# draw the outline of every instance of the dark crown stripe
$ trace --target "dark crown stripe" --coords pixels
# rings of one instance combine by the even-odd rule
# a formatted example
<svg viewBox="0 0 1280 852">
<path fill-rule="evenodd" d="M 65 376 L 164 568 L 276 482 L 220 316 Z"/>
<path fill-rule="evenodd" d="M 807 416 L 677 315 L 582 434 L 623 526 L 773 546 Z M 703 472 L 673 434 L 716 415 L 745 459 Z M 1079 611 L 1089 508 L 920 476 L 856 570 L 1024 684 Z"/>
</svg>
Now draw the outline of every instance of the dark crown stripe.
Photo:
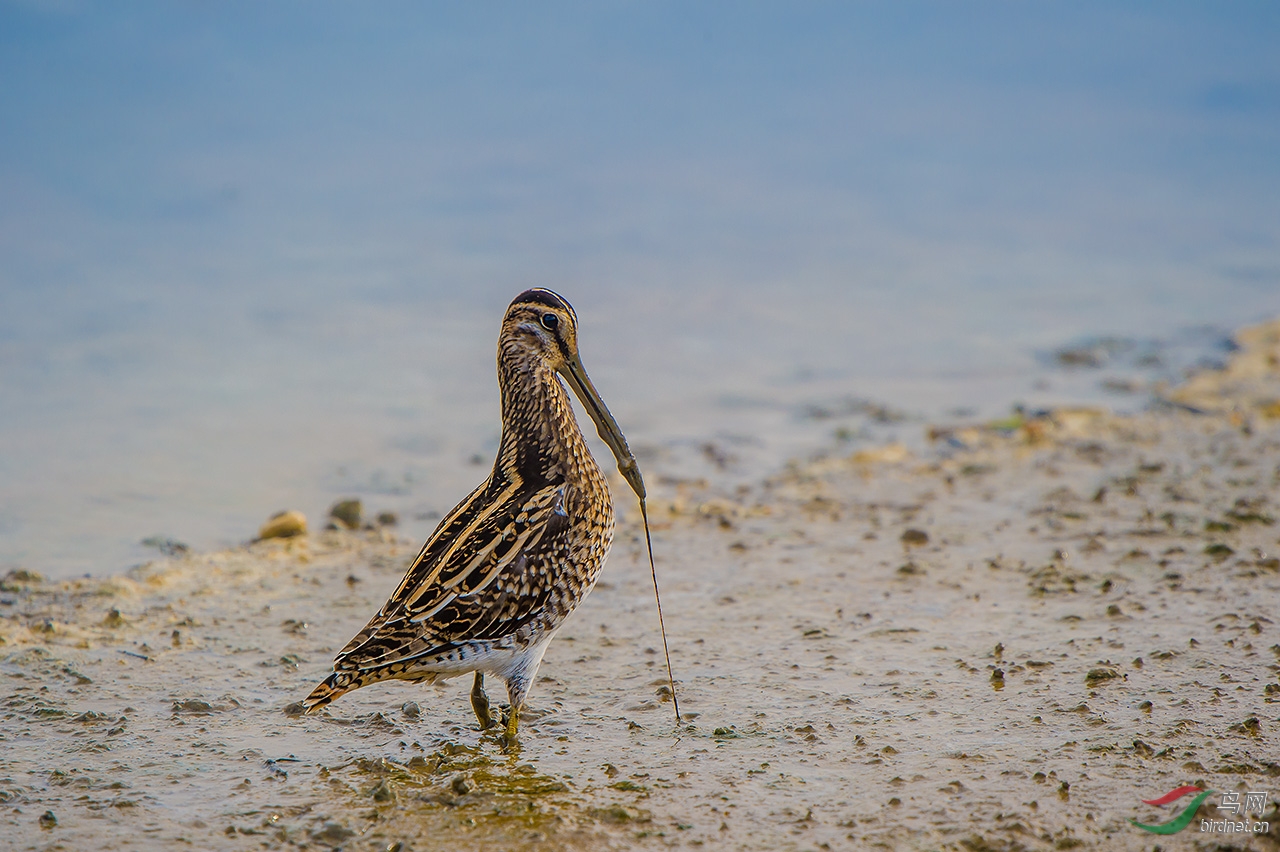
<svg viewBox="0 0 1280 852">
<path fill-rule="evenodd" d="M 524 291 L 513 300 L 509 308 L 521 304 L 537 304 L 562 310 L 570 314 L 576 322 L 576 313 L 570 304 L 562 297 L 550 290 L 543 288 L 535 288 Z"/>
</svg>

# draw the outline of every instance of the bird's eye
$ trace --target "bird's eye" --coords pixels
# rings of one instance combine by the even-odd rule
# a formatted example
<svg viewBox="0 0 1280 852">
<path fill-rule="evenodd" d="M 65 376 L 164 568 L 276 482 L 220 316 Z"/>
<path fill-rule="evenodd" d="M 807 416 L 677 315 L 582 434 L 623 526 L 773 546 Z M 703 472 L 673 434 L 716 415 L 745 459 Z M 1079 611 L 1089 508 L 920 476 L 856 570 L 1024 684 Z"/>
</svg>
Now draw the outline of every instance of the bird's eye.
<svg viewBox="0 0 1280 852">
<path fill-rule="evenodd" d="M 541 323 L 545 329 L 555 331 L 558 326 L 558 316 L 553 313 L 546 313 L 541 318 Z"/>
</svg>

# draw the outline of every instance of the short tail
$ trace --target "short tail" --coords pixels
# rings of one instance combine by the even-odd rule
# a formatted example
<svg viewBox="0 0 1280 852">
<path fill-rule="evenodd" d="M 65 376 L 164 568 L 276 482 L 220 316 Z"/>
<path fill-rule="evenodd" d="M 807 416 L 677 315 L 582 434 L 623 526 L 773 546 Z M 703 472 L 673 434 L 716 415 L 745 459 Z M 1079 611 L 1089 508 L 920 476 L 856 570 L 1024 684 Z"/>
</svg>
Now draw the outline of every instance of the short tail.
<svg viewBox="0 0 1280 852">
<path fill-rule="evenodd" d="M 360 685 L 350 672 L 333 672 L 324 681 L 317 685 L 307 697 L 301 703 L 303 713 L 310 713 L 318 710 L 326 706 L 344 694 L 356 688 Z"/>
<path fill-rule="evenodd" d="M 290 706 L 300 708 L 302 714 L 314 712 L 326 706 L 346 693 L 367 685 L 385 680 L 398 679 L 418 683 L 434 683 L 439 673 L 422 671 L 408 673 L 390 668 L 383 669 L 335 671 L 313 689 L 311 693 L 299 704 Z"/>
</svg>

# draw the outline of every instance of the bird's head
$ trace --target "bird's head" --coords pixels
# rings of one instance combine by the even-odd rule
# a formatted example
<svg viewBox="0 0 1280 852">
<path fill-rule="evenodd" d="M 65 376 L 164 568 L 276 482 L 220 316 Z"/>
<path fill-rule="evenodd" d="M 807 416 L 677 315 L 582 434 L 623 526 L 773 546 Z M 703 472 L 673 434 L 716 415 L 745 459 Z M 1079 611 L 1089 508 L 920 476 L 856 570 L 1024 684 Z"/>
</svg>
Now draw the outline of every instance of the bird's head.
<svg viewBox="0 0 1280 852">
<path fill-rule="evenodd" d="M 503 323 L 501 338 L 503 348 L 514 348 L 520 350 L 522 355 L 539 357 L 557 372 L 563 372 L 568 362 L 577 358 L 577 316 L 571 305 L 559 295 L 547 289 L 535 288 L 521 293 L 508 307 Z"/>
<path fill-rule="evenodd" d="M 505 314 L 499 346 L 504 352 L 514 347 L 523 355 L 541 358 L 550 367 L 565 378 L 595 423 L 600 437 L 612 450 L 621 472 L 641 500 L 645 499 L 645 488 L 638 467 L 619 426 L 591 382 L 579 358 L 577 341 L 578 321 L 574 309 L 564 298 L 548 289 L 536 288 L 520 293 L 509 306 Z"/>
</svg>

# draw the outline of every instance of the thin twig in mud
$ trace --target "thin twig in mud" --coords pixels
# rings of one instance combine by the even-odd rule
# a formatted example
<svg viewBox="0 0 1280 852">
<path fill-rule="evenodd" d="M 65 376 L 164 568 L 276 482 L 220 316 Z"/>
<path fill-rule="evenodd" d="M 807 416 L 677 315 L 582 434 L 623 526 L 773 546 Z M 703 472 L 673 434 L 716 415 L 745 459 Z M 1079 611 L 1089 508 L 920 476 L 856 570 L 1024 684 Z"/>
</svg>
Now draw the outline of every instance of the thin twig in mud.
<svg viewBox="0 0 1280 852">
<path fill-rule="evenodd" d="M 657 580 L 645 499 L 640 499 L 640 504 L 653 583 L 665 658 L 677 726 L 680 724 L 681 719 L 672 670 Z"/>
</svg>

